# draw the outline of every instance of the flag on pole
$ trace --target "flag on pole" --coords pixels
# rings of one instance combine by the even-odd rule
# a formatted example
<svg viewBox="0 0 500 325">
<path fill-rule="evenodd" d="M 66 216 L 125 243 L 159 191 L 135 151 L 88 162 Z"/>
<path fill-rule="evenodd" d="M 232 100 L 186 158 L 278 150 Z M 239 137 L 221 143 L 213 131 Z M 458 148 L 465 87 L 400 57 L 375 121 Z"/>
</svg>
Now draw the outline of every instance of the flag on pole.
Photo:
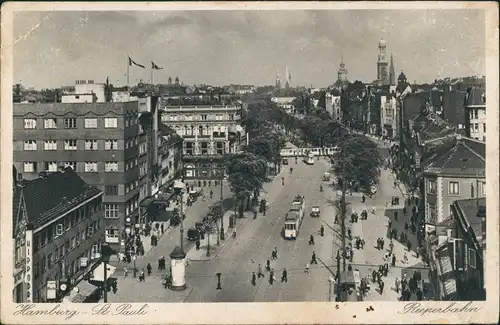
<svg viewBox="0 0 500 325">
<path fill-rule="evenodd" d="M 129 66 L 130 66 L 134 65 L 142 68 L 145 69 L 145 66 L 135 62 L 136 61 L 133 61 L 129 56 L 128 60 L 129 58 Z"/>
<path fill-rule="evenodd" d="M 164 68 L 162 67 L 160 67 L 157 65 L 152 61 L 151 62 L 153 71 L 154 70 L 160 70 Z"/>
</svg>

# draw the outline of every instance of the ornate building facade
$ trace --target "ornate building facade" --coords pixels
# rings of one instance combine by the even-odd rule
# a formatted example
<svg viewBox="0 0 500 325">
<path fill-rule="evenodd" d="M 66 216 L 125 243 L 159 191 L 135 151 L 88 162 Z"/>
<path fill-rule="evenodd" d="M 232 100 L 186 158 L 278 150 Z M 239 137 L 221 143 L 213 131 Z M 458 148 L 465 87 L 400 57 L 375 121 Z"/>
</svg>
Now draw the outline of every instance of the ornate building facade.
<svg viewBox="0 0 500 325">
<path fill-rule="evenodd" d="M 188 179 L 201 180 L 219 179 L 221 167 L 228 154 L 239 152 L 240 145 L 244 142 L 245 133 L 240 124 L 242 107 L 238 104 L 225 105 L 169 106 L 166 102 L 162 102 L 160 106 L 162 122 L 171 128 L 184 139 L 183 144 L 183 151 L 184 177 Z"/>
</svg>

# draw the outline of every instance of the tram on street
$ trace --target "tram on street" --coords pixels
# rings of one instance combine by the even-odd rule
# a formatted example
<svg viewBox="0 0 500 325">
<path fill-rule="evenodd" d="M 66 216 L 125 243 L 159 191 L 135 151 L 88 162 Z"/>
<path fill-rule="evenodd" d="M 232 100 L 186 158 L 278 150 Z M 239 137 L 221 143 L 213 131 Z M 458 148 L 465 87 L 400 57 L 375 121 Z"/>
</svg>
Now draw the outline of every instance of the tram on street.
<svg viewBox="0 0 500 325">
<path fill-rule="evenodd" d="M 309 153 L 306 157 L 305 159 L 305 163 L 309 165 L 314 165 L 314 155 L 313 153 Z"/>
<path fill-rule="evenodd" d="M 285 217 L 284 238 L 290 240 L 294 240 L 297 238 L 302 221 L 301 214 L 299 210 L 299 209 L 294 207 L 288 211 Z"/>
<path fill-rule="evenodd" d="M 296 239 L 305 214 L 305 200 L 304 196 L 298 195 L 293 199 L 292 205 L 290 209 L 287 213 L 285 217 L 284 238 L 287 239 Z"/>
</svg>

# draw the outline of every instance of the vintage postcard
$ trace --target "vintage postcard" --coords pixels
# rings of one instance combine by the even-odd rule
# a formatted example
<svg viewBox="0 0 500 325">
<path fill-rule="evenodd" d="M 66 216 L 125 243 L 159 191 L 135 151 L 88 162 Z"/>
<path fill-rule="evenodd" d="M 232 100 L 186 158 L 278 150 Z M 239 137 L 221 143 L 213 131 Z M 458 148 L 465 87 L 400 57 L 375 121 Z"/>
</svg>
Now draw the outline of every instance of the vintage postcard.
<svg viewBox="0 0 500 325">
<path fill-rule="evenodd" d="M 197 324 L 496 323 L 499 311 L 499 126 L 498 4 L 491 2 L 279 2 L 57 3 L 15 2 L 3 4 L 1 14 L 1 210 L 1 322 L 7 324 Z"/>
</svg>

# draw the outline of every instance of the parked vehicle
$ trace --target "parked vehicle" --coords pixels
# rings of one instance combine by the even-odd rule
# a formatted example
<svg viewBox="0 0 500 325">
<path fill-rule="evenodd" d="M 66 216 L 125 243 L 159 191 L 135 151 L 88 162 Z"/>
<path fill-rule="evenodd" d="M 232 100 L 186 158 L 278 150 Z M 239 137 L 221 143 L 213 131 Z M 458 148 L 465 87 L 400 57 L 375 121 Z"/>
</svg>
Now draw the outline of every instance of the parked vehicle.
<svg viewBox="0 0 500 325">
<path fill-rule="evenodd" d="M 320 207 L 318 206 L 313 206 L 311 210 L 311 217 L 320 217 Z"/>
</svg>

